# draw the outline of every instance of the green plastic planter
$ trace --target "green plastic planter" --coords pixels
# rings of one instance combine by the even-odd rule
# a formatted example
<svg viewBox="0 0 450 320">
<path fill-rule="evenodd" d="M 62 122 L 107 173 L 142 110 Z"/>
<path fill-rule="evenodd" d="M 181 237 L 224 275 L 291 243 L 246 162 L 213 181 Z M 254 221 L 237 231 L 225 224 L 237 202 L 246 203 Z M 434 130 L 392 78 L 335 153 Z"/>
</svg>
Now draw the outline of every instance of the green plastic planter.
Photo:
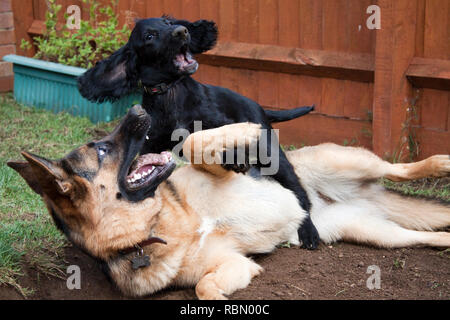
<svg viewBox="0 0 450 320">
<path fill-rule="evenodd" d="M 137 103 L 141 103 L 142 96 L 138 94 L 131 95 L 123 98 L 115 102 L 94 103 L 89 101 L 81 96 L 77 88 L 77 77 L 86 71 L 86 69 L 59 64 L 16 55 L 8 55 L 3 57 L 3 60 L 13 63 L 14 79 L 14 96 L 17 102 L 53 111 L 54 113 L 67 112 L 76 116 L 87 117 L 94 123 L 101 122 L 108 122 L 125 114 L 128 108 Z"/>
</svg>

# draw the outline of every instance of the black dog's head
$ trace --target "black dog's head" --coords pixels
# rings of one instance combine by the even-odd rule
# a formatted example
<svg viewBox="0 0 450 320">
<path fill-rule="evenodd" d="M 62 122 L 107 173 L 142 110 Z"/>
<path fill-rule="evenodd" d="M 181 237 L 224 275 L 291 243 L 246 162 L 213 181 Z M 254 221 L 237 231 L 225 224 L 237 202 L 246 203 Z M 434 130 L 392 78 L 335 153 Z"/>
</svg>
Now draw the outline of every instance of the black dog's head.
<svg viewBox="0 0 450 320">
<path fill-rule="evenodd" d="M 183 76 L 194 74 L 199 65 L 192 56 L 210 49 L 215 45 L 218 33 L 215 23 L 211 21 L 201 20 L 192 23 L 185 20 L 178 20 L 167 17 L 138 20 L 130 36 L 128 43 L 108 58 L 99 62 L 85 73 L 77 80 L 80 93 L 86 98 L 94 101 L 113 100 L 122 97 L 137 88 L 140 80 L 145 86 L 152 86 L 162 83 L 169 83 Z"/>
</svg>

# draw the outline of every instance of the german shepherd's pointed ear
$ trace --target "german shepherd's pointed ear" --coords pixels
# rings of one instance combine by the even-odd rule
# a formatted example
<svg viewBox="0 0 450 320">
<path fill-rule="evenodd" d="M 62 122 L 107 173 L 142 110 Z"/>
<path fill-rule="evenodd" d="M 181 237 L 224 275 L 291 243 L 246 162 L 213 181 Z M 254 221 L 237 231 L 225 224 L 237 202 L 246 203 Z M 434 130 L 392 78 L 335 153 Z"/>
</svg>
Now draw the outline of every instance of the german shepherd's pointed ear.
<svg viewBox="0 0 450 320">
<path fill-rule="evenodd" d="M 95 101 L 102 102 L 106 100 L 113 101 L 118 99 L 130 93 L 138 86 L 137 65 L 137 56 L 134 49 L 128 43 L 115 52 L 109 57 L 100 61 L 94 66 L 81 75 L 78 79 L 78 89 L 82 96 L 91 101 Z"/>
<path fill-rule="evenodd" d="M 33 191 L 42 196 L 43 195 L 41 187 L 35 176 L 34 172 L 29 163 L 30 162 L 24 161 L 9 161 L 8 160 L 7 165 L 19 173 L 24 179 Z"/>
<path fill-rule="evenodd" d="M 189 47 L 190 51 L 194 54 L 202 53 L 211 49 L 215 46 L 218 36 L 218 31 L 216 23 L 213 21 L 203 20 L 199 20 L 192 23 L 188 21 L 184 20 L 169 19 L 175 24 L 182 25 L 187 28 L 191 36 L 191 41 Z"/>
<path fill-rule="evenodd" d="M 6 164 L 17 171 L 25 180 L 32 189 L 34 191 L 42 196 L 44 193 L 50 196 L 56 192 L 65 196 L 69 195 L 73 188 L 72 183 L 66 179 L 64 171 L 56 163 L 52 161 L 27 152 L 22 152 L 22 154 L 28 162 L 20 161 L 11 161 Z"/>
</svg>

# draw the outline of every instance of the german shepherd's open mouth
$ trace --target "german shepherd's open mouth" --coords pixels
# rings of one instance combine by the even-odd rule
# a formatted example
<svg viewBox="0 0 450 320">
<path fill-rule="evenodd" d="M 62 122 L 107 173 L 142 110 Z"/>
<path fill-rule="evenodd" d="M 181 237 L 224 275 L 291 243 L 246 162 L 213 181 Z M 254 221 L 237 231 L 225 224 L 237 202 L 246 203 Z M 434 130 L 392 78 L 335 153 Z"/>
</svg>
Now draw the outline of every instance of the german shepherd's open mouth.
<svg viewBox="0 0 450 320">
<path fill-rule="evenodd" d="M 174 162 L 172 156 L 170 152 L 163 152 L 160 154 L 155 154 L 151 153 L 139 156 L 132 163 L 129 169 L 128 175 L 125 177 L 127 185 L 130 190 L 137 190 L 145 187 L 149 185 L 157 178 L 164 175 L 169 170 L 173 167 Z"/>
</svg>

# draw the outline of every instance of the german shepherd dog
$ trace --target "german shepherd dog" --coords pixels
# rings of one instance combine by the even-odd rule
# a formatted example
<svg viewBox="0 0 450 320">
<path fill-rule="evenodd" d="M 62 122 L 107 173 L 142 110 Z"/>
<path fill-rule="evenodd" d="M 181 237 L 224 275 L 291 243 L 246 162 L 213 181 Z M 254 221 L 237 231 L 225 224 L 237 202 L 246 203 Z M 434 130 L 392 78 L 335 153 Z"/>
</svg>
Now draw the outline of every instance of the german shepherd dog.
<svg viewBox="0 0 450 320">
<path fill-rule="evenodd" d="M 227 146 L 251 145 L 257 142 L 261 134 L 261 124 L 239 123 L 193 133 L 184 141 L 183 148 L 184 154 L 193 164 L 183 166 L 177 169 L 170 153 L 137 155 L 150 129 L 150 117 L 141 106 L 134 106 L 110 135 L 74 150 L 60 160 L 54 161 L 26 152 L 22 153 L 26 160 L 8 162 L 44 200 L 56 224 L 71 242 L 107 265 L 109 275 L 125 295 L 133 296 L 148 295 L 171 285 L 194 286 L 199 299 L 224 299 L 236 290 L 246 287 L 263 269 L 246 255 L 257 253 L 268 253 L 285 240 L 299 245 L 297 230 L 307 213 L 299 207 L 295 194 L 270 178 L 254 177 L 250 173 L 240 174 L 225 168 L 220 162 L 192 161 L 197 157 L 203 160 L 206 154 L 220 158 Z M 416 163 L 402 164 L 390 164 L 364 149 L 328 143 L 286 152 L 313 203 L 311 215 L 321 238 L 326 243 L 342 240 L 382 247 L 398 247 L 420 245 L 450 247 L 450 233 L 433 231 L 450 225 L 450 207 L 429 201 L 403 197 L 384 190 L 376 181 L 382 177 L 395 181 L 403 181 L 420 178 L 449 176 L 450 170 L 449 155 L 437 155 Z"/>
</svg>

